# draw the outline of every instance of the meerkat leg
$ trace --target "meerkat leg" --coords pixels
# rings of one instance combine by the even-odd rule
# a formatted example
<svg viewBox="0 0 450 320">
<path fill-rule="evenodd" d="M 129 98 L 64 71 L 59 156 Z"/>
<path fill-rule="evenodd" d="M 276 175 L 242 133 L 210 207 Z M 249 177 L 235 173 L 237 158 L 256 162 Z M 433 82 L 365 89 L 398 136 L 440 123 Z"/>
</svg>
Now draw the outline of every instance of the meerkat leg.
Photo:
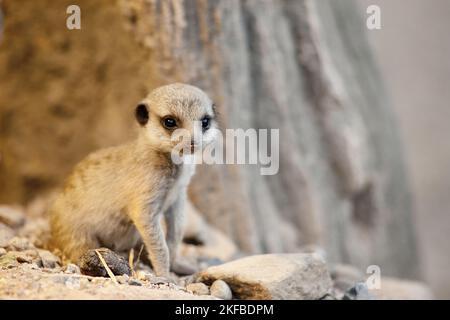
<svg viewBox="0 0 450 320">
<path fill-rule="evenodd" d="M 185 216 L 184 208 L 185 202 L 185 196 L 180 196 L 177 200 L 169 209 L 165 214 L 165 218 L 166 222 L 167 232 L 166 236 L 168 249 L 169 249 L 170 261 L 171 270 L 176 273 L 182 275 L 187 275 L 195 273 L 197 271 L 195 267 L 190 265 L 185 262 L 181 260 L 178 254 L 178 249 L 183 237 L 183 235 Z"/>
<path fill-rule="evenodd" d="M 178 200 L 165 212 L 165 216 L 167 232 L 166 234 L 167 244 L 169 250 L 171 266 L 175 261 L 178 254 L 178 247 L 181 242 L 183 234 L 183 229 L 185 217 L 184 210 L 184 197 L 180 196 Z"/>
<path fill-rule="evenodd" d="M 155 273 L 159 276 L 169 277 L 169 270 L 170 266 L 169 257 L 169 252 L 164 235 L 160 219 L 160 215 L 154 213 L 149 210 L 143 210 L 130 215 L 145 245 Z"/>
</svg>

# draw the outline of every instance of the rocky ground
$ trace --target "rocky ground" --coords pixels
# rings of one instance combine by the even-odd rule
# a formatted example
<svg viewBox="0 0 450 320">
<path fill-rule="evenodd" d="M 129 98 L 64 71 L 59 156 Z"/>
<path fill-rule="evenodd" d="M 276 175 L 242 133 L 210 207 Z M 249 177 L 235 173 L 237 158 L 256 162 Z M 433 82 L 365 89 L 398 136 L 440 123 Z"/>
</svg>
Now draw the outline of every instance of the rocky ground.
<svg viewBox="0 0 450 320">
<path fill-rule="evenodd" d="M 49 234 L 48 224 L 44 213 L 48 204 L 49 198 L 38 198 L 25 208 L 8 206 L 0 206 L 0 299 L 228 299 L 411 299 L 428 299 L 433 297 L 428 289 L 420 283 L 382 277 L 381 289 L 369 290 L 366 283 L 367 275 L 350 266 L 340 265 L 327 265 L 323 256 L 318 252 L 287 254 L 270 254 L 241 257 L 235 247 L 223 234 L 211 228 L 194 212 L 192 207 L 188 208 L 190 224 L 186 232 L 189 243 L 184 243 L 181 252 L 185 258 L 196 264 L 201 271 L 193 275 L 181 277 L 173 275 L 172 279 L 161 278 L 154 275 L 150 267 L 142 261 L 138 252 L 131 252 L 126 256 L 121 256 L 107 249 L 92 250 L 86 253 L 77 265 L 66 262 L 59 257 L 58 252 L 51 252 L 45 249 Z"/>
</svg>

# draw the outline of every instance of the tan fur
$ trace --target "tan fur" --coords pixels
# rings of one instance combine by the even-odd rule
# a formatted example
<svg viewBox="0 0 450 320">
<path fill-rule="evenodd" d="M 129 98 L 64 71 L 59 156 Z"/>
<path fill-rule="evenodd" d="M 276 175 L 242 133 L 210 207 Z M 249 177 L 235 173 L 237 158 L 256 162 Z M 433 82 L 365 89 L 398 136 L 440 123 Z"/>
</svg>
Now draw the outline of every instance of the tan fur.
<svg viewBox="0 0 450 320">
<path fill-rule="evenodd" d="M 176 142 L 170 140 L 171 132 L 162 126 L 161 118 L 168 115 L 176 116 L 183 128 L 193 132 L 194 121 L 199 121 L 206 114 L 214 118 L 212 103 L 205 93 L 196 87 L 182 84 L 173 84 L 153 90 L 143 102 L 149 107 L 149 122 L 139 128 L 139 137 L 134 141 L 120 146 L 103 149 L 91 154 L 76 166 L 73 173 L 67 180 L 63 190 L 54 203 L 50 211 L 52 235 L 53 242 L 71 261 L 76 261 L 86 250 L 105 246 L 117 251 L 128 250 L 136 246 L 140 241 L 144 242 L 154 269 L 158 275 L 168 275 L 170 266 L 177 273 L 176 251 L 182 235 L 186 188 L 194 171 L 194 164 L 175 165 L 170 158 L 170 152 Z M 202 139 L 203 147 L 215 139 L 209 129 L 201 136 L 194 139 Z M 161 224 L 164 216 L 168 233 L 164 236 Z M 211 128 L 217 124 L 213 119 Z"/>
</svg>

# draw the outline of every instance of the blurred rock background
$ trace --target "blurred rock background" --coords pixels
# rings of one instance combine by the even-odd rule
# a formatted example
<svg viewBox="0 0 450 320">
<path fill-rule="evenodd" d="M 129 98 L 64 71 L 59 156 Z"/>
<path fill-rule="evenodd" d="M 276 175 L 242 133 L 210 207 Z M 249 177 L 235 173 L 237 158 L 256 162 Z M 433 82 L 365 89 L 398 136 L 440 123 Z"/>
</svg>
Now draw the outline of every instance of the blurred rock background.
<svg viewBox="0 0 450 320">
<path fill-rule="evenodd" d="M 359 0 L 363 10 L 370 4 L 380 5 L 382 15 L 382 29 L 369 32 L 369 36 L 375 50 L 393 105 L 398 116 L 406 151 L 414 195 L 417 217 L 417 227 L 419 234 L 419 245 L 426 278 L 438 297 L 450 298 L 450 171 L 450 28 L 450 1 L 444 0 L 425 1 L 421 0 Z"/>
</svg>

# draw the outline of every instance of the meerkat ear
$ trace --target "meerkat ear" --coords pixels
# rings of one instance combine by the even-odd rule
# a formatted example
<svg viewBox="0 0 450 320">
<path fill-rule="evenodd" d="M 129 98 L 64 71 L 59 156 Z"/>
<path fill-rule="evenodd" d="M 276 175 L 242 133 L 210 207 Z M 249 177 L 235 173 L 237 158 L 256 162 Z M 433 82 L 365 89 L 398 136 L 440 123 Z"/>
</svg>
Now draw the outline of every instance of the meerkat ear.
<svg viewBox="0 0 450 320">
<path fill-rule="evenodd" d="M 139 103 L 136 108 L 135 111 L 135 116 L 138 123 L 142 126 L 143 126 L 148 122 L 149 118 L 149 113 L 148 106 L 144 103 Z"/>
</svg>

